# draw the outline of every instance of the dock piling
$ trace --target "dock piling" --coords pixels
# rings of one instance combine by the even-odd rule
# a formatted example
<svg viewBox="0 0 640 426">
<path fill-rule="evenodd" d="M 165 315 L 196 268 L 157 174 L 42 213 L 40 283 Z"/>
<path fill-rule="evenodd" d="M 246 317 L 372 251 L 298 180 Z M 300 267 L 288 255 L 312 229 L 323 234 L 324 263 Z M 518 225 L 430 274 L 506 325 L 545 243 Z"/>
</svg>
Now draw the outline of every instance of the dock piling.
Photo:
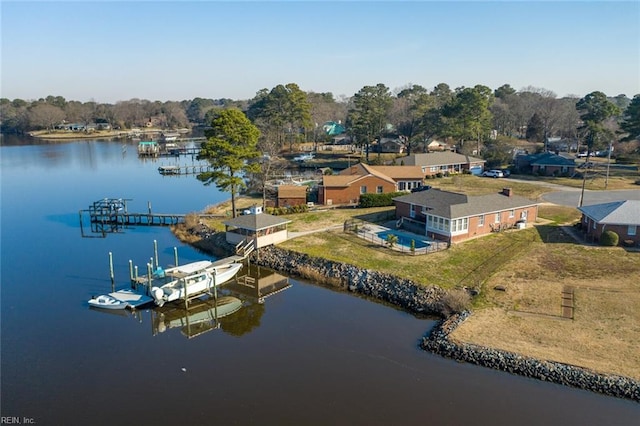
<svg viewBox="0 0 640 426">
<path fill-rule="evenodd" d="M 156 269 L 159 267 L 158 254 L 158 249 L 157 240 L 155 240 L 153 241 L 154 245 L 154 254 Z"/>
<path fill-rule="evenodd" d="M 112 252 L 109 252 L 109 261 L 110 275 L 112 291 L 113 293 L 115 290 L 114 269 L 113 266 L 113 257 Z"/>
<path fill-rule="evenodd" d="M 178 264 L 178 256 L 177 247 L 174 247 L 174 264 L 177 268 Z"/>
<path fill-rule="evenodd" d="M 147 278 L 147 295 L 150 296 L 151 296 L 152 271 L 152 265 L 149 263 L 147 263 L 147 273 L 148 271 Z"/>
</svg>

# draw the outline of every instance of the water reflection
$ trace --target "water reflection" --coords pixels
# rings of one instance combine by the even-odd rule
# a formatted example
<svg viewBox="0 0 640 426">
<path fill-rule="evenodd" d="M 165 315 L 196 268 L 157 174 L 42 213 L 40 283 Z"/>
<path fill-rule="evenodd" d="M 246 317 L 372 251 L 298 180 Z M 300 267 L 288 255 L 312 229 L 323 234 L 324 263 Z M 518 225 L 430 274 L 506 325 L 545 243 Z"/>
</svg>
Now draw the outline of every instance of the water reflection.
<svg viewBox="0 0 640 426">
<path fill-rule="evenodd" d="M 193 300 L 186 306 L 181 302 L 168 303 L 161 307 L 147 305 L 148 309 L 132 310 L 108 310 L 90 307 L 90 310 L 115 316 L 128 317 L 135 319 L 139 323 L 151 322 L 153 336 L 168 332 L 172 329 L 179 329 L 180 333 L 189 339 L 200 336 L 210 331 L 219 329 L 228 334 L 238 337 L 248 334 L 260 326 L 261 319 L 265 312 L 265 299 L 292 287 L 289 278 L 269 269 L 250 264 L 244 266 L 240 274 L 233 280 L 221 286 L 217 298 L 212 296 L 204 296 Z"/>
<path fill-rule="evenodd" d="M 197 299 L 186 308 L 174 304 L 168 305 L 151 310 L 152 334 L 155 335 L 165 332 L 173 328 L 179 328 L 182 334 L 188 338 L 194 338 L 212 330 L 220 329 L 220 320 L 225 317 L 232 316 L 242 308 L 243 302 L 238 298 L 231 296 L 223 296 L 216 299 L 211 298 L 207 299 Z M 233 317 L 229 319 L 233 322 Z"/>
</svg>

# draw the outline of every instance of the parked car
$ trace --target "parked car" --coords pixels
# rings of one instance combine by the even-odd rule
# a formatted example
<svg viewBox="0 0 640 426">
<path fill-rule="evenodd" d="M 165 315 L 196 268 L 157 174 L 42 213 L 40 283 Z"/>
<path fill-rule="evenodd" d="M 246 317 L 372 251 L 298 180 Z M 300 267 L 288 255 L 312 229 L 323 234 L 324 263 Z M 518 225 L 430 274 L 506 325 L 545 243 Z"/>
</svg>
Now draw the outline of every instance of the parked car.
<svg viewBox="0 0 640 426">
<path fill-rule="evenodd" d="M 502 169 L 500 170 L 503 174 L 503 177 L 507 178 L 511 175 L 511 171 L 508 169 Z"/>
<path fill-rule="evenodd" d="M 482 173 L 483 178 L 484 177 L 503 178 L 504 176 L 503 172 L 500 170 L 487 170 Z"/>
</svg>

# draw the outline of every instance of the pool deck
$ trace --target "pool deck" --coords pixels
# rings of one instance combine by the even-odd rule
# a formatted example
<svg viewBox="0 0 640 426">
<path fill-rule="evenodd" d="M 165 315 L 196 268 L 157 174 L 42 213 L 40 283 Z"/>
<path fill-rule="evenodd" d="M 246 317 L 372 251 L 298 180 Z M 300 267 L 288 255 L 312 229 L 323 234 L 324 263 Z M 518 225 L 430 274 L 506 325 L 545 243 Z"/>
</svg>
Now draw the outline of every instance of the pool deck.
<svg viewBox="0 0 640 426">
<path fill-rule="evenodd" d="M 431 245 L 425 248 L 416 248 L 411 254 L 425 254 L 429 252 L 438 251 L 448 247 L 447 243 L 434 240 L 424 235 L 414 233 L 404 229 L 396 229 L 396 221 L 391 221 L 382 225 L 372 223 L 368 223 L 360 228 L 358 235 L 362 238 L 373 242 L 382 246 L 387 246 L 385 241 L 377 236 L 378 233 L 388 231 L 396 231 L 406 235 L 407 237 L 411 237 L 415 236 L 414 240 L 427 242 Z M 409 248 L 400 244 L 395 244 L 391 249 L 402 252 L 410 252 Z"/>
</svg>

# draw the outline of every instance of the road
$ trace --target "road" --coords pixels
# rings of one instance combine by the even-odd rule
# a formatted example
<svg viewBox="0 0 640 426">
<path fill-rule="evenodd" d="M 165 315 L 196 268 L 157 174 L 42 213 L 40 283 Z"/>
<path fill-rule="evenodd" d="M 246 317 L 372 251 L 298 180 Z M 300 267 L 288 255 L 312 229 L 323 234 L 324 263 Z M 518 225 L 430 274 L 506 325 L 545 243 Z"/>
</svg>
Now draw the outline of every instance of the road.
<svg viewBox="0 0 640 426">
<path fill-rule="evenodd" d="M 581 189 L 572 187 L 542 182 L 535 182 L 524 180 L 511 179 L 509 178 L 505 180 L 527 183 L 533 183 L 553 189 L 555 191 L 541 195 L 541 198 L 545 202 L 572 207 L 577 207 L 579 204 Z M 640 200 L 640 189 L 635 190 L 607 190 L 600 191 L 584 190 L 583 206 L 610 202 L 614 201 L 631 200 Z"/>
</svg>

